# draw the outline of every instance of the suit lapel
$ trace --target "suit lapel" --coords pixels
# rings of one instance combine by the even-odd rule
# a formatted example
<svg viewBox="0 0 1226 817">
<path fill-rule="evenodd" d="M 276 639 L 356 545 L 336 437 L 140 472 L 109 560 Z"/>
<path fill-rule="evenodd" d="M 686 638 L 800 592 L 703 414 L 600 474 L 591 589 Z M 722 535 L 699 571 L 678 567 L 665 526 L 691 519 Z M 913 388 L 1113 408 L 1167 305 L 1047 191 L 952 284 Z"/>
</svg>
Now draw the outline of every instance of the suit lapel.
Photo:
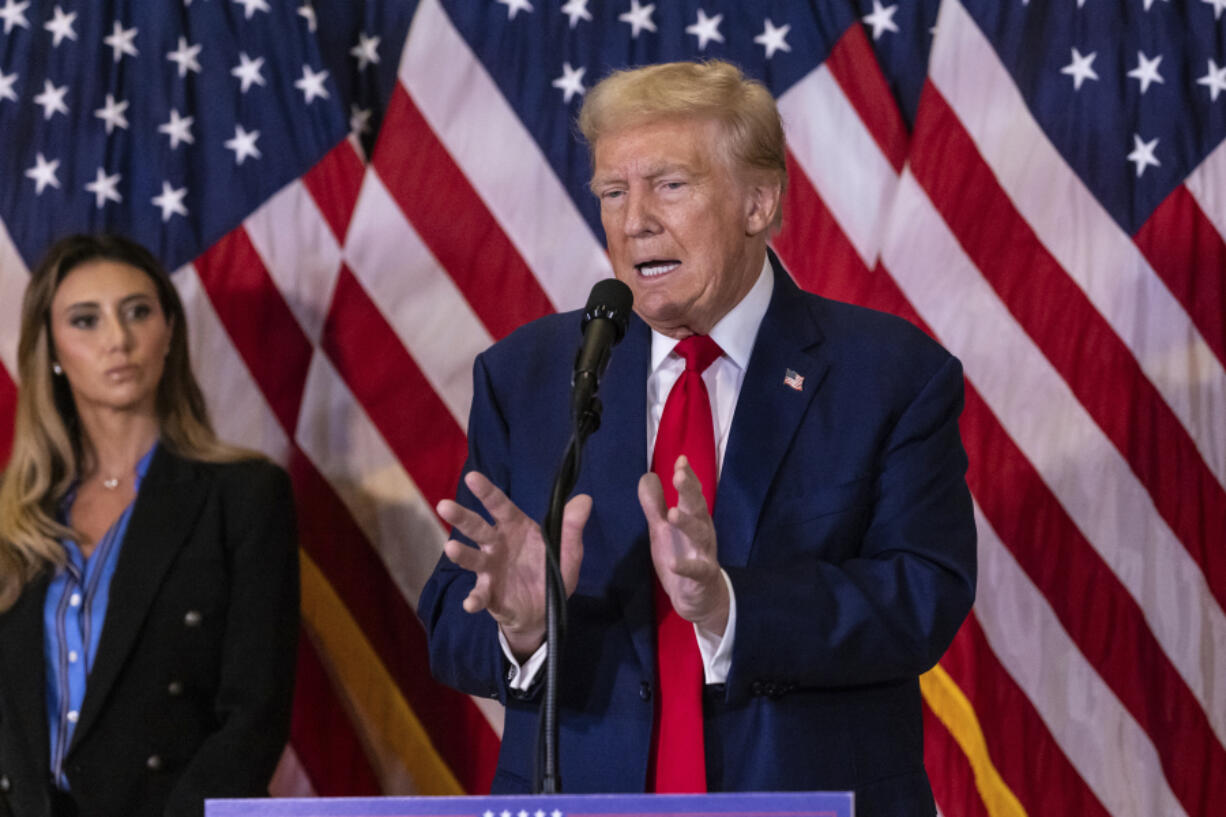
<svg viewBox="0 0 1226 817">
<path fill-rule="evenodd" d="M 802 295 L 772 252 L 770 257 L 775 277 L 771 302 L 760 327 L 738 399 L 717 491 L 715 519 L 721 564 L 739 566 L 746 564 L 764 502 L 797 428 L 831 365 L 820 352 L 821 335 Z"/>
<path fill-rule="evenodd" d="M 49 740 L 46 710 L 43 613 L 50 573 L 44 572 L 25 587 L 19 599 L 6 615 L 0 633 L 0 667 L 4 678 L 0 682 L 10 700 L 10 714 L 17 718 L 17 727 L 25 738 L 29 752 L 29 759 L 40 778 L 46 776 L 49 763 Z"/>
<path fill-rule="evenodd" d="M 206 495 L 207 485 L 194 479 L 192 466 L 160 446 L 141 485 L 112 581 L 109 603 L 95 663 L 90 672 L 81 713 L 70 747 L 70 752 L 89 731 L 130 652 L 165 574 L 189 534 Z"/>
<path fill-rule="evenodd" d="M 645 668 L 654 668 L 654 636 L 651 588 L 652 569 L 647 541 L 646 523 L 637 499 L 637 481 L 647 469 L 646 444 L 646 385 L 650 363 L 651 335 L 649 328 L 637 315 L 633 315 L 625 338 L 612 356 L 600 391 L 605 406 L 601 427 L 589 440 L 585 456 L 593 482 L 606 487 L 596 499 L 594 513 L 604 540 L 599 564 L 612 571 L 612 581 L 623 608 L 623 615 L 640 660 Z"/>
</svg>

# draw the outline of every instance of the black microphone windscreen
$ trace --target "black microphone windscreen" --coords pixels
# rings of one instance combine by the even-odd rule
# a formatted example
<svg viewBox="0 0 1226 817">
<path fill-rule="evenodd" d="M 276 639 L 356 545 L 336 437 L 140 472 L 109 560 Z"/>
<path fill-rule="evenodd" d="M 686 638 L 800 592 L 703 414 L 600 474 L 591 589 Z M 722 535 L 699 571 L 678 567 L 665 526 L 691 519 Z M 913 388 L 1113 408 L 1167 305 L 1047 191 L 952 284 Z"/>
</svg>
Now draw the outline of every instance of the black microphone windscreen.
<svg viewBox="0 0 1226 817">
<path fill-rule="evenodd" d="M 593 287 L 588 298 L 580 328 L 581 334 L 586 328 L 588 323 L 595 318 L 606 318 L 612 320 L 616 327 L 616 343 L 623 337 L 627 327 L 633 303 L 633 296 L 629 287 L 615 277 L 598 281 Z"/>
</svg>

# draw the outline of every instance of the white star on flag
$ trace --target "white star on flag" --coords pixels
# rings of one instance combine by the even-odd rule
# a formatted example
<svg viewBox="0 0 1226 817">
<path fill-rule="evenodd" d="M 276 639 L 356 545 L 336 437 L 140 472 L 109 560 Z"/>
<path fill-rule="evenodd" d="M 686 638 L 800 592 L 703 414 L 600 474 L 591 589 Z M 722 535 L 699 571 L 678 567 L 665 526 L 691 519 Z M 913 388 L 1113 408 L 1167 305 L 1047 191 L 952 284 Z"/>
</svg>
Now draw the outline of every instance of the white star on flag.
<svg viewBox="0 0 1226 817">
<path fill-rule="evenodd" d="M 1211 102 L 1216 102 L 1219 92 L 1226 91 L 1226 64 L 1221 68 L 1217 67 L 1216 62 L 1212 59 L 1208 59 L 1208 71 L 1206 75 L 1196 80 L 1198 84 L 1206 85 L 1210 89 Z"/>
<path fill-rule="evenodd" d="M 297 13 L 307 21 L 309 31 L 314 33 L 317 29 L 317 18 L 313 6 L 307 3 L 297 9 Z"/>
<path fill-rule="evenodd" d="M 1151 83 L 1156 82 L 1164 85 L 1164 80 L 1158 72 L 1158 66 L 1163 58 L 1161 54 L 1150 61 L 1143 52 L 1138 51 L 1138 66 L 1127 73 L 1128 77 L 1138 79 L 1141 84 L 1141 94 L 1145 93 Z"/>
<path fill-rule="evenodd" d="M 231 75 L 240 79 L 240 90 L 244 95 L 254 83 L 263 86 L 266 84 L 261 72 L 262 67 L 265 61 L 263 57 L 252 59 L 244 52 L 239 52 L 240 64 L 231 69 Z"/>
<path fill-rule="evenodd" d="M 713 40 L 720 43 L 725 41 L 723 35 L 719 32 L 718 27 L 723 18 L 723 14 L 717 14 L 713 17 L 708 17 L 703 9 L 699 8 L 697 12 L 697 21 L 686 28 L 686 33 L 696 36 L 698 40 L 698 46 L 700 50 L 705 50 L 709 42 Z"/>
<path fill-rule="evenodd" d="M 36 157 L 36 166 L 30 168 L 25 171 L 25 176 L 35 181 L 36 185 L 36 195 L 40 195 L 48 185 L 59 189 L 60 185 L 56 174 L 61 160 L 47 161 L 40 151 Z"/>
<path fill-rule="evenodd" d="M 58 47 L 65 38 L 77 41 L 77 36 L 73 28 L 73 24 L 77 16 L 77 12 L 65 13 L 58 4 L 54 10 L 54 18 L 44 24 L 44 29 L 53 34 L 53 47 Z"/>
<path fill-rule="evenodd" d="M 108 200 L 118 203 L 122 201 L 122 195 L 118 192 L 117 187 L 121 179 L 121 175 L 117 173 L 113 175 L 106 175 L 104 168 L 99 167 L 96 172 L 95 180 L 84 185 L 85 190 L 94 194 L 96 199 L 96 208 L 101 209 Z"/>
<path fill-rule="evenodd" d="M 324 85 L 329 73 L 326 69 L 315 73 L 309 65 L 303 64 L 303 76 L 294 82 L 295 87 L 302 91 L 304 95 L 304 101 L 308 104 L 316 98 L 329 98 L 329 93 Z"/>
<path fill-rule="evenodd" d="M 104 38 L 103 43 L 112 48 L 114 62 L 119 63 L 124 54 L 135 57 L 140 55 L 134 44 L 134 39 L 138 32 L 137 26 L 130 29 L 124 29 L 119 20 L 113 22 L 113 29 L 111 34 Z"/>
<path fill-rule="evenodd" d="M 172 215 L 187 216 L 189 211 L 183 203 L 183 199 L 188 191 L 186 187 L 174 189 L 168 181 L 163 181 L 161 194 L 152 198 L 152 203 L 161 209 L 163 222 L 168 222 Z"/>
<path fill-rule="evenodd" d="M 350 132 L 356 135 L 360 135 L 370 132 L 370 119 L 372 115 L 372 110 L 368 108 L 361 108 L 356 104 L 352 104 L 349 121 Z"/>
<path fill-rule="evenodd" d="M 243 161 L 249 157 L 258 159 L 262 156 L 256 145 L 256 141 L 259 137 L 259 130 L 248 132 L 240 125 L 236 125 L 234 137 L 224 142 L 225 147 L 235 152 L 235 160 L 237 165 L 242 165 Z"/>
<path fill-rule="evenodd" d="M 16 72 L 6 75 L 0 70 L 0 100 L 7 99 L 17 102 L 17 96 L 13 88 L 13 86 L 18 76 Z"/>
<path fill-rule="evenodd" d="M 507 9 L 508 19 L 513 20 L 519 11 L 526 11 L 530 13 L 534 11 L 533 7 L 528 0 L 497 0 L 498 3 L 506 5 Z"/>
<path fill-rule="evenodd" d="M 569 62 L 563 62 L 563 75 L 552 81 L 552 86 L 564 91 L 564 103 L 569 103 L 574 95 L 582 95 L 586 92 L 581 80 L 587 68 L 582 66 L 576 69 L 572 68 Z"/>
<path fill-rule="evenodd" d="M 771 19 L 767 18 L 764 22 L 764 31 L 754 38 L 754 43 L 762 45 L 765 49 L 766 59 L 772 59 L 776 51 L 791 52 L 790 46 L 786 43 L 786 37 L 791 27 L 789 23 L 776 28 Z"/>
<path fill-rule="evenodd" d="M 112 94 L 107 94 L 104 107 L 93 111 L 96 117 L 104 120 L 107 135 L 111 134 L 115 126 L 127 130 L 129 125 L 124 114 L 129 105 L 129 100 L 117 101 Z"/>
<path fill-rule="evenodd" d="M 1071 63 L 1061 69 L 1061 73 L 1074 77 L 1075 91 L 1079 91 L 1083 81 L 1087 79 L 1098 80 L 1098 76 L 1091 66 L 1097 54 L 1093 52 L 1083 57 L 1075 46 L 1072 50 L 1072 58 Z"/>
<path fill-rule="evenodd" d="M 0 19 L 4 19 L 4 28 L 5 34 L 9 34 L 14 26 L 19 26 L 29 28 L 29 22 L 24 14 L 24 10 L 29 7 L 30 3 L 28 0 L 22 2 L 16 3 L 12 0 L 6 0 L 5 6 L 0 9 Z"/>
<path fill-rule="evenodd" d="M 1147 13 L 1150 10 L 1155 0 L 1144 0 L 1144 9 Z M 1163 0 L 1163 2 L 1169 2 L 1169 0 Z"/>
<path fill-rule="evenodd" d="M 1226 0 L 1201 0 L 1205 3 L 1213 6 L 1215 21 L 1220 19 L 1223 12 L 1226 8 Z"/>
<path fill-rule="evenodd" d="M 643 29 L 654 33 L 658 30 L 651 18 L 655 8 L 655 4 L 649 4 L 641 7 L 639 0 L 631 0 L 631 9 L 618 17 L 619 21 L 629 24 L 632 28 L 632 37 L 636 39 Z"/>
<path fill-rule="evenodd" d="M 44 108 L 44 119 L 49 121 L 55 113 L 61 113 L 66 115 L 69 111 L 64 99 L 68 90 L 68 86 L 55 87 L 48 78 L 44 83 L 44 90 L 34 97 L 34 102 Z"/>
<path fill-rule="evenodd" d="M 872 13 L 863 17 L 862 21 L 873 28 L 873 39 L 877 41 L 885 31 L 899 32 L 899 28 L 892 18 L 897 11 L 897 5 L 883 7 L 878 0 L 873 0 L 873 9 Z"/>
<path fill-rule="evenodd" d="M 266 13 L 270 11 L 270 8 L 265 0 L 233 0 L 233 2 L 244 7 L 245 19 L 250 20 L 256 11 L 262 11 Z"/>
<path fill-rule="evenodd" d="M 561 7 L 560 12 L 568 16 L 570 28 L 574 29 L 581 18 L 590 22 L 593 18 L 587 7 L 588 0 L 567 0 L 566 4 Z"/>
<path fill-rule="evenodd" d="M 182 117 L 177 110 L 173 109 L 170 112 L 170 120 L 158 127 L 158 132 L 169 135 L 171 142 L 171 149 L 177 149 L 181 141 L 190 144 L 194 144 L 194 138 L 189 130 L 194 122 L 194 116 Z"/>
<path fill-rule="evenodd" d="M 1154 151 L 1160 139 L 1156 138 L 1148 142 L 1143 142 L 1139 135 L 1134 134 L 1134 150 L 1127 156 L 1127 160 L 1136 163 L 1136 175 L 1139 179 L 1147 166 L 1161 166 L 1159 162 L 1154 155 Z"/>
<path fill-rule="evenodd" d="M 185 37 L 179 36 L 178 41 L 178 49 L 167 53 L 167 60 L 174 62 L 178 65 L 178 74 L 180 78 L 184 78 L 189 71 L 198 73 L 202 70 L 197 58 L 203 46 L 199 44 L 189 46 Z"/>
<path fill-rule="evenodd" d="M 358 60 L 358 70 L 362 71 L 372 64 L 377 64 L 381 61 L 377 50 L 381 38 L 377 36 L 368 36 L 363 32 L 359 32 L 359 42 L 348 52 Z"/>
</svg>

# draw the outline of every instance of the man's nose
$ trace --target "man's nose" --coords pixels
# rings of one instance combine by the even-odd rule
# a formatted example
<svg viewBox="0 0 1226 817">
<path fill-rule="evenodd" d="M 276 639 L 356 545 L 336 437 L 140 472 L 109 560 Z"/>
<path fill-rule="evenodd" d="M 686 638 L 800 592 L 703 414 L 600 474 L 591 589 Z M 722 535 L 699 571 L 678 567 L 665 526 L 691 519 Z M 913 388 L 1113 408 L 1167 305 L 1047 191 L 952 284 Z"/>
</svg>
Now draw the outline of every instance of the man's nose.
<svg viewBox="0 0 1226 817">
<path fill-rule="evenodd" d="M 655 233 L 658 225 L 649 196 L 642 193 L 631 192 L 627 194 L 626 216 L 624 224 L 624 230 L 627 236 L 636 236 Z"/>
</svg>

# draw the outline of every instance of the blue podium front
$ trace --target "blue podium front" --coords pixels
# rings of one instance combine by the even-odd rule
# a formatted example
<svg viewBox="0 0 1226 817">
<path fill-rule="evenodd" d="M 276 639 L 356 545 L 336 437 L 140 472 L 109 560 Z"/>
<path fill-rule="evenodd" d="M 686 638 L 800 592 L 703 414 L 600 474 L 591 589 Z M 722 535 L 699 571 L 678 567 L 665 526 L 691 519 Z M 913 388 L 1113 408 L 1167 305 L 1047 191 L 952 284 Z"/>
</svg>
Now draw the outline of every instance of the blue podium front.
<svg viewBox="0 0 1226 817">
<path fill-rule="evenodd" d="M 745 817 L 854 817 L 854 800 L 851 792 L 781 792 L 777 793 L 736 793 L 693 795 L 656 795 L 644 794 L 421 797 L 270 799 L 210 800 L 206 802 L 205 817 L 632 817 L 672 817 L 676 815 L 741 815 Z"/>
</svg>

